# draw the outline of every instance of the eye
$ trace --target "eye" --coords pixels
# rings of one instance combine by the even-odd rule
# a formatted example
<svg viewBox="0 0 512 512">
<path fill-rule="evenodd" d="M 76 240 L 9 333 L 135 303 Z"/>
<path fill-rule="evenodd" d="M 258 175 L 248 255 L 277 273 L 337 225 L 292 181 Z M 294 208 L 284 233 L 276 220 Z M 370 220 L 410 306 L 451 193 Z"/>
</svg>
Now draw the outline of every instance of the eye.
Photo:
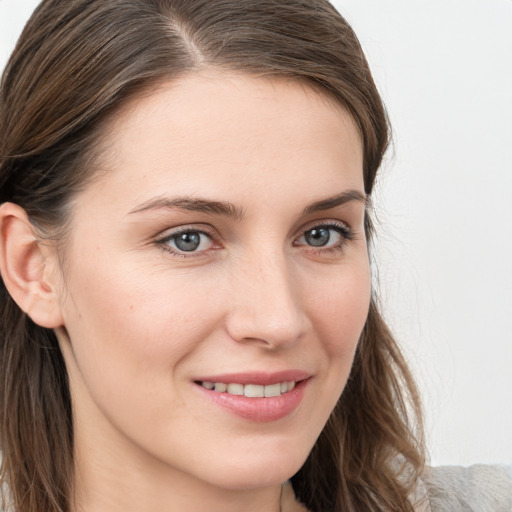
<svg viewBox="0 0 512 512">
<path fill-rule="evenodd" d="M 305 231 L 302 236 L 298 239 L 295 245 L 303 245 L 320 249 L 341 249 L 346 242 L 353 239 L 353 233 L 349 227 L 340 223 L 317 225 Z"/>
<path fill-rule="evenodd" d="M 315 247 L 319 247 L 327 245 L 331 239 L 331 230 L 326 227 L 317 227 L 309 230 L 305 232 L 304 237 L 306 243 L 310 245 Z"/>
<path fill-rule="evenodd" d="M 200 252 L 206 251 L 214 246 L 214 242 L 209 234 L 199 230 L 187 229 L 170 234 L 158 241 L 158 244 L 163 245 L 168 250 L 177 254 Z"/>
</svg>

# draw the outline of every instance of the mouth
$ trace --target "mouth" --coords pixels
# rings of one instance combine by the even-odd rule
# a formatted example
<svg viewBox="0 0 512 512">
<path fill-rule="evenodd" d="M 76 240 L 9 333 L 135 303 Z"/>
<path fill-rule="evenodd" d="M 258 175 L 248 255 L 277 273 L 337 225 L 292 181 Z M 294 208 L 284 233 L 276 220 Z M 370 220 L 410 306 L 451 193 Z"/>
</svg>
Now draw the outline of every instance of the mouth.
<svg viewBox="0 0 512 512">
<path fill-rule="evenodd" d="M 231 374 L 204 377 L 194 380 L 197 389 L 208 402 L 246 420 L 257 422 L 270 422 L 279 420 L 293 413 L 300 405 L 312 376 L 309 372 L 294 370 L 270 374 L 257 372 L 253 373 Z"/>
<path fill-rule="evenodd" d="M 267 398 L 278 397 L 291 391 L 295 388 L 297 382 L 292 380 L 293 381 L 285 381 L 267 385 L 262 385 L 250 383 L 246 384 L 203 381 L 195 381 L 205 389 L 214 391 L 218 393 L 225 393 L 236 396 L 244 396 L 250 398 Z"/>
</svg>

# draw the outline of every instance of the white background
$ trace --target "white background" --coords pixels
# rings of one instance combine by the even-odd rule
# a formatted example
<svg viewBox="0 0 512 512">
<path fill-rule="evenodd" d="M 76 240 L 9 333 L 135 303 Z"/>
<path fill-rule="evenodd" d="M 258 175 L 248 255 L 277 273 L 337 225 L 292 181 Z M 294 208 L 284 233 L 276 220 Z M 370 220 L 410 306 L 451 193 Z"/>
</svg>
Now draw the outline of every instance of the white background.
<svg viewBox="0 0 512 512">
<path fill-rule="evenodd" d="M 388 319 L 403 346 L 417 376 L 424 399 L 431 461 L 435 464 L 469 464 L 477 462 L 512 463 L 512 37 L 512 0 L 340 0 L 333 2 L 355 29 L 367 54 L 379 88 L 385 100 L 394 129 L 394 144 L 383 169 L 376 198 L 381 233 L 377 245 L 381 291 Z M 4 65 L 22 27 L 37 2 L 33 0 L 0 0 L 0 69 Z"/>
</svg>

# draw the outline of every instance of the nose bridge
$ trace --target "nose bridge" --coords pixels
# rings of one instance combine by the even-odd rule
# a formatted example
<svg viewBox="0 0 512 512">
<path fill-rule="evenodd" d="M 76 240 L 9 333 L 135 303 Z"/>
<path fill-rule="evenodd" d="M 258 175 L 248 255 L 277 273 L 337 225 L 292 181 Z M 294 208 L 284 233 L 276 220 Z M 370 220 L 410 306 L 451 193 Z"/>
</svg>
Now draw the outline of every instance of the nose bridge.
<svg viewBox="0 0 512 512">
<path fill-rule="evenodd" d="M 304 314 L 302 310 L 297 284 L 293 279 L 293 274 L 291 266 L 282 250 L 272 249 L 249 254 L 243 259 L 238 267 L 235 278 L 233 303 L 228 328 L 232 337 L 239 341 L 252 339 L 263 341 L 268 345 L 276 348 L 281 345 L 292 343 L 301 337 L 304 326 Z"/>
</svg>

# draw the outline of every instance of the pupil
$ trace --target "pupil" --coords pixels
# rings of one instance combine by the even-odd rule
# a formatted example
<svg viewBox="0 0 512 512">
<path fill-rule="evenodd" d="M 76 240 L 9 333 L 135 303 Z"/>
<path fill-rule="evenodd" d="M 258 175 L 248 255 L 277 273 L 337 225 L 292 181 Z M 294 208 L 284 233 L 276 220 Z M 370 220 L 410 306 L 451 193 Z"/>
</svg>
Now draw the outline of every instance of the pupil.
<svg viewBox="0 0 512 512">
<path fill-rule="evenodd" d="M 196 232 L 187 232 L 176 236 L 175 241 L 176 247 L 180 250 L 189 252 L 195 250 L 199 247 L 200 243 L 200 234 Z"/>
<path fill-rule="evenodd" d="M 326 245 L 329 241 L 330 237 L 329 229 L 325 228 L 315 228 L 310 230 L 305 233 L 305 239 L 309 245 L 313 246 L 317 246 L 317 247 Z"/>
</svg>

